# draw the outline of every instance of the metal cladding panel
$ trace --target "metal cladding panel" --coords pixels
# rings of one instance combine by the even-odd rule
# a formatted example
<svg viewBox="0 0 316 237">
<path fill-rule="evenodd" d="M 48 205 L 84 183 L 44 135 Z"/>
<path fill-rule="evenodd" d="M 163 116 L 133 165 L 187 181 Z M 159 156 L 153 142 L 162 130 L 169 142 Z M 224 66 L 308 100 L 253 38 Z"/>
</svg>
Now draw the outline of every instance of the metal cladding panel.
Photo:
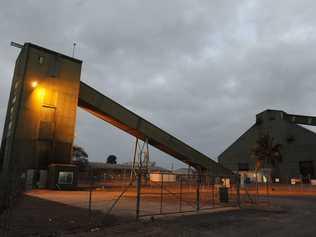
<svg viewBox="0 0 316 237">
<path fill-rule="evenodd" d="M 137 115 L 84 83 L 81 81 L 78 105 L 89 112 L 119 128 L 136 137 L 142 139 L 148 138 L 148 142 L 155 147 L 171 155 L 185 163 L 190 165 L 200 170 L 223 176 L 232 174 L 230 170 L 226 169 L 205 155 L 199 152 L 156 126 Z"/>
<path fill-rule="evenodd" d="M 268 134 L 272 137 L 275 144 L 281 144 L 282 161 L 279 163 L 277 168 L 273 170 L 273 176 L 280 178 L 280 182 L 284 183 L 288 183 L 292 177 L 301 177 L 300 162 L 311 162 L 316 170 L 316 160 L 314 155 L 316 152 L 316 134 L 312 131 L 297 124 L 316 125 L 316 117 L 312 116 L 306 116 L 302 115 L 290 114 L 280 110 L 266 110 L 256 115 L 256 123 L 243 134 L 219 156 L 219 160 L 222 165 L 232 170 L 238 170 L 241 163 L 247 163 L 250 171 L 255 169 L 255 160 L 251 154 L 252 149 L 256 146 L 256 140 L 264 134 Z"/>
<path fill-rule="evenodd" d="M 15 130 L 16 132 L 18 118 L 20 117 L 20 103 L 22 95 L 24 78 L 27 62 L 27 56 L 28 50 L 25 46 L 21 51 L 16 61 L 9 99 L 7 107 L 7 110 L 1 145 L 0 164 L 0 170 L 3 171 L 3 175 L 11 169 L 12 163 L 14 163 L 14 159 L 11 159 L 11 154 L 13 150 L 14 141 L 15 137 Z"/>
<path fill-rule="evenodd" d="M 300 115 L 290 114 L 284 113 L 284 115 L 283 119 L 291 123 L 306 125 L 315 126 L 316 124 L 316 117 L 312 116 L 308 116 Z"/>
</svg>

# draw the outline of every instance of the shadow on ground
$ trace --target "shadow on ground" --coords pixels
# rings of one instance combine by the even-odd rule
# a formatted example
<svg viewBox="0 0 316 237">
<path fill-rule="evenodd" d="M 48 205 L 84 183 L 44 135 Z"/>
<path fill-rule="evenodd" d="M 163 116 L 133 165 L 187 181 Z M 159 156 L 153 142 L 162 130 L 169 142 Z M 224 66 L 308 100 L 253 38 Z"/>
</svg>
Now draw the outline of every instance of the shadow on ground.
<svg viewBox="0 0 316 237">
<path fill-rule="evenodd" d="M 97 210 L 90 215 L 87 209 L 69 206 L 67 205 L 45 200 L 35 197 L 25 196 L 13 209 L 11 221 L 11 231 L 9 236 L 49 236 L 78 237 L 129 236 L 134 237 L 146 236 L 169 237 L 179 236 L 183 237 L 196 236 L 236 237 L 259 236 L 270 237 L 289 236 L 314 236 L 316 232 L 316 197 L 271 197 L 271 205 L 260 207 L 250 207 L 222 212 L 197 214 L 173 217 L 167 217 L 156 219 L 151 218 L 136 222 L 135 220 L 111 215 L 107 215 Z"/>
<path fill-rule="evenodd" d="M 149 220 L 141 222 L 125 224 L 105 228 L 93 233 L 83 233 L 75 235 L 64 235 L 68 237 L 72 237 L 76 236 L 81 237 L 122 236 L 129 236 L 138 237 L 143 236 L 172 237 L 176 236 L 187 237 L 194 236 L 235 237 L 262 236 L 266 237 L 295 236 L 314 236 L 316 232 L 316 227 L 315 223 L 316 219 L 316 197 L 276 197 L 271 199 L 271 205 L 257 208 L 249 207 L 238 210 L 224 212 L 200 214 L 154 220 Z"/>
<path fill-rule="evenodd" d="M 87 209 L 72 206 L 25 195 L 16 203 L 11 212 L 4 214 L 1 219 L 1 223 L 9 221 L 9 232 L 8 236 L 61 236 L 61 233 L 69 233 L 88 232 L 101 226 L 103 227 L 113 226 L 119 223 L 119 220 L 121 224 L 124 219 L 117 220 L 119 219 L 113 215 L 107 215 L 99 211 L 94 211 L 90 213 Z"/>
</svg>

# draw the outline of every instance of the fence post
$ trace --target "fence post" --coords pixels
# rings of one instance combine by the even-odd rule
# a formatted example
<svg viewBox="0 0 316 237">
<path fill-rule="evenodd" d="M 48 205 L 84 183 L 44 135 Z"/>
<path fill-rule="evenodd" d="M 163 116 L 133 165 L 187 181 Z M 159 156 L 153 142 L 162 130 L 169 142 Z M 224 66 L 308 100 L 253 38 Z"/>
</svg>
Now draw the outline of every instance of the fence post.
<svg viewBox="0 0 316 237">
<path fill-rule="evenodd" d="M 137 190 L 136 203 L 136 217 L 137 221 L 139 219 L 140 207 L 141 191 L 141 179 L 142 177 L 141 172 L 138 172 L 137 175 L 137 179 L 136 186 Z"/>
<path fill-rule="evenodd" d="M 239 207 L 241 206 L 240 199 L 240 180 L 241 182 L 240 177 L 240 176 L 238 173 L 236 176 L 236 186 L 237 200 L 237 206 Z"/>
<path fill-rule="evenodd" d="M 93 177 L 91 165 L 89 171 L 90 175 L 90 179 L 89 194 L 89 208 L 88 206 L 89 210 L 89 215 L 91 218 L 92 210 L 92 193 Z"/>
<path fill-rule="evenodd" d="M 91 209 L 92 195 L 92 186 L 90 183 L 89 194 L 89 216 L 91 216 L 92 208 Z"/>
<path fill-rule="evenodd" d="M 256 176 L 256 204 L 258 204 L 259 196 L 259 186 L 258 179 L 258 175 L 257 170 L 255 174 Z"/>
<path fill-rule="evenodd" d="M 161 196 L 160 201 L 160 215 L 162 213 L 163 207 L 163 185 L 164 183 L 163 178 L 163 174 L 161 174 L 161 191 L 160 196 L 161 194 L 160 198 Z"/>
<path fill-rule="evenodd" d="M 179 212 L 183 211 L 182 210 L 182 176 L 180 176 L 180 186 L 179 201 Z"/>
<path fill-rule="evenodd" d="M 216 177 L 212 176 L 212 206 L 214 209 L 215 205 L 215 178 Z"/>
<path fill-rule="evenodd" d="M 201 176 L 200 173 L 197 177 L 197 182 L 196 197 L 196 211 L 199 211 L 200 209 L 200 188 Z"/>
<path fill-rule="evenodd" d="M 269 184 L 270 178 L 271 177 L 267 176 L 266 185 L 267 200 L 268 204 L 270 204 L 270 200 L 269 189 Z"/>
</svg>

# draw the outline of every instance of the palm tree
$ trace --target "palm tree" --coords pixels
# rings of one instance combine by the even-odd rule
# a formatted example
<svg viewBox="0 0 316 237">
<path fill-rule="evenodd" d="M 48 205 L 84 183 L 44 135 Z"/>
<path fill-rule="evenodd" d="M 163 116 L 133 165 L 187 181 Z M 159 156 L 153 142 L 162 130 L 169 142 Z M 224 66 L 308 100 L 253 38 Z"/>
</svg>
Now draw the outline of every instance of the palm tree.
<svg viewBox="0 0 316 237">
<path fill-rule="evenodd" d="M 109 155 L 107 158 L 106 163 L 109 164 L 117 164 L 117 157 L 114 155 Z"/>
<path fill-rule="evenodd" d="M 77 165 L 79 169 L 79 171 L 86 171 L 87 168 L 89 163 L 88 158 L 88 153 L 84 150 L 85 149 L 79 146 L 75 145 L 73 147 L 72 153 L 73 159 L 72 163 Z"/>
<path fill-rule="evenodd" d="M 258 138 L 257 142 L 256 140 L 256 144 L 252 151 L 252 157 L 255 159 L 256 163 L 255 172 L 256 176 L 257 198 L 258 196 L 258 179 L 257 177 L 258 171 L 263 169 L 264 168 L 277 168 L 279 163 L 282 162 L 282 156 L 281 151 L 282 145 L 277 143 L 274 143 L 274 138 L 269 135 L 271 134 L 267 133 Z M 267 190 L 268 192 L 268 187 L 269 177 L 267 177 Z"/>
</svg>

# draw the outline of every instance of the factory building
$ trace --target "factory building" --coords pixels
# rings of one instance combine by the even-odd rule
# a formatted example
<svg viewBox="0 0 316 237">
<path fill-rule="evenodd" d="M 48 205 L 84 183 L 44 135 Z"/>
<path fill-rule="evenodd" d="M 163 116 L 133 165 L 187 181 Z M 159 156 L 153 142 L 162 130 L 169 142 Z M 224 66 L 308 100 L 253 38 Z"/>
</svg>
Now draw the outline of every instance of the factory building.
<svg viewBox="0 0 316 237">
<path fill-rule="evenodd" d="M 62 185 L 68 185 L 67 180 L 71 186 L 76 175 L 76 167 L 70 165 L 72 154 L 72 148 L 74 137 L 75 124 L 80 82 L 81 65 L 81 61 L 29 43 L 27 43 L 22 47 L 16 62 L 6 116 L 1 145 L 0 156 L 0 168 L 2 183 L 15 182 L 14 180 L 4 181 L 11 176 L 11 179 L 16 179 L 22 175 L 31 184 L 39 180 L 46 184 L 48 176 L 57 175 L 48 180 L 52 181 L 60 180 Z M 51 175 L 47 172 L 49 165 L 53 165 L 49 168 Z M 59 164 L 58 167 L 52 164 Z"/>
<path fill-rule="evenodd" d="M 289 183 L 294 180 L 305 183 L 309 183 L 311 179 L 315 179 L 316 175 L 315 171 L 316 167 L 316 134 L 312 131 L 297 124 L 315 125 L 316 118 L 307 116 L 297 115 L 290 115 L 283 111 L 275 110 L 266 110 L 256 115 L 256 122 L 218 157 L 219 162 L 225 167 L 246 176 L 249 180 L 253 179 L 256 160 L 252 155 L 253 150 L 259 137 L 264 134 L 268 134 L 274 139 L 274 143 L 282 145 L 281 150 L 282 160 L 277 167 L 269 167 L 270 170 L 268 174 L 273 182 Z M 264 177 L 262 172 L 260 177 Z"/>
<path fill-rule="evenodd" d="M 151 145 L 202 172 L 215 174 L 221 176 L 231 176 L 231 171 L 226 169 L 205 155 L 198 151 L 104 95 L 80 80 L 82 61 L 30 43 L 21 44 L 13 43 L 12 45 L 21 49 L 15 67 L 0 148 L 0 200 L 9 200 L 8 195 L 26 187 L 31 187 L 35 184 L 40 187 L 59 188 L 72 188 L 77 185 L 78 177 L 78 167 L 72 163 L 72 151 L 76 121 L 76 112 L 78 106 L 100 119 L 124 131 L 140 140 L 147 141 Z"/>
</svg>

